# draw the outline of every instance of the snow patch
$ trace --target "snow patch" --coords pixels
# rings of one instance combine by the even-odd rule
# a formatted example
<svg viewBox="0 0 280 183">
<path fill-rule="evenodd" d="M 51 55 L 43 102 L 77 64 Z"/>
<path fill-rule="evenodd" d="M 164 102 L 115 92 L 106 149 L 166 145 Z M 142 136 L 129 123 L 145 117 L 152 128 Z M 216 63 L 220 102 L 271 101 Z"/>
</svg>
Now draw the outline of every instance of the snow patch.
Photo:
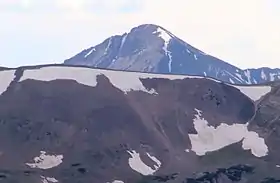
<svg viewBox="0 0 280 183">
<path fill-rule="evenodd" d="M 195 60 L 198 60 L 197 55 L 195 53 L 194 56 Z"/>
<path fill-rule="evenodd" d="M 141 159 L 140 156 L 140 154 L 133 150 L 131 151 L 127 151 L 130 155 L 131 156 L 128 160 L 129 166 L 135 171 L 145 176 L 147 175 L 151 175 L 155 173 L 160 167 L 161 166 L 161 162 L 156 158 L 147 153 L 148 157 L 156 163 L 157 165 L 154 166 L 154 169 L 153 169 L 145 164 Z"/>
<path fill-rule="evenodd" d="M 7 71 L 3 70 L 5 71 L 0 71 L 0 95 L 1 95 L 6 91 L 8 87 L 15 77 L 15 70 L 5 70 Z"/>
<path fill-rule="evenodd" d="M 216 128 L 212 126 L 209 126 L 208 122 L 202 117 L 202 111 L 195 109 L 197 113 L 193 120 L 194 126 L 198 134 L 189 134 L 190 142 L 191 140 L 192 149 L 198 156 L 202 156 L 209 152 L 217 151 L 227 146 L 238 142 L 242 140 L 242 148 L 245 150 L 250 150 L 253 155 L 257 157 L 262 157 L 268 155 L 268 148 L 265 143 L 264 139 L 260 137 L 256 132 L 248 131 L 247 124 L 236 124 L 230 125 L 222 123 Z"/>
<path fill-rule="evenodd" d="M 58 66 L 48 66 L 37 69 L 26 69 L 23 74 L 19 82 L 29 79 L 45 81 L 64 80 L 73 80 L 77 82 L 88 86 L 95 87 L 97 83 L 96 78 L 99 75 L 105 75 L 115 87 L 121 90 L 126 93 L 132 91 L 141 91 L 156 95 L 157 93 L 154 89 L 148 90 L 144 87 L 140 79 L 151 78 L 164 78 L 172 80 L 192 78 L 193 79 L 200 79 L 205 78 L 221 84 L 221 81 L 212 78 L 208 78 L 204 76 L 178 75 L 150 74 L 152 73 L 127 72 L 123 72 L 111 70 L 94 69 L 82 67 Z M 257 100 L 261 97 L 272 90 L 270 86 L 239 86 L 230 84 L 226 84 L 238 89 L 253 100 Z M 0 71 L 0 75 L 1 73 L 4 71 Z"/>
<path fill-rule="evenodd" d="M 115 180 L 111 183 L 124 183 L 124 182 L 119 180 Z"/>
<path fill-rule="evenodd" d="M 46 155 L 46 152 L 44 151 L 40 151 L 41 155 L 39 157 L 35 157 L 34 159 L 34 163 L 26 163 L 26 165 L 32 168 L 47 169 L 49 169 L 57 166 L 61 164 L 62 163 L 63 155 Z"/>
<path fill-rule="evenodd" d="M 170 42 L 170 41 L 172 38 L 166 31 L 159 27 L 158 27 L 156 31 L 152 33 L 158 33 L 159 37 L 163 39 L 165 43 L 165 44 Z"/>
<path fill-rule="evenodd" d="M 277 76 L 277 74 L 275 73 L 271 73 L 269 74 L 270 78 L 270 81 L 274 81 L 275 80 L 275 76 Z"/>
<path fill-rule="evenodd" d="M 93 48 L 83 57 L 86 58 L 94 51 L 96 51 L 95 48 Z"/>
<path fill-rule="evenodd" d="M 119 180 L 115 180 L 111 183 L 125 183 L 123 181 Z M 108 181 L 107 183 L 109 183 Z"/>
<path fill-rule="evenodd" d="M 120 51 L 121 51 L 125 42 L 128 35 L 129 34 L 125 34 L 122 38 L 121 43 L 119 50 Z"/>
<path fill-rule="evenodd" d="M 56 183 L 59 181 L 57 180 L 56 179 L 51 177 L 47 177 L 41 176 L 42 180 L 42 183 Z"/>
<path fill-rule="evenodd" d="M 236 84 L 235 83 L 230 77 L 229 80 L 232 84 Z"/>
<path fill-rule="evenodd" d="M 229 72 L 225 70 L 223 71 L 238 81 L 242 83 L 243 82 L 242 79 L 239 78 L 239 75 L 238 77 L 234 76 L 237 74 L 234 75 Z"/>
<path fill-rule="evenodd" d="M 244 137 L 242 144 L 242 148 L 245 150 L 251 150 L 251 152 L 254 156 L 259 157 L 266 156 L 268 153 L 268 148 L 265 143 L 265 141 L 264 139 L 259 137 L 259 135 L 255 132 L 251 132 L 247 131 L 246 135 Z"/>
<path fill-rule="evenodd" d="M 158 170 L 161 166 L 161 162 L 154 156 L 153 156 L 148 153 L 146 153 L 149 158 L 154 161 L 157 165 L 154 165 L 154 169 Z"/>
<path fill-rule="evenodd" d="M 272 88 L 270 87 L 272 86 L 234 86 L 238 89 L 244 94 L 250 98 L 251 100 L 256 101 L 258 100 L 263 96 L 270 92 Z"/>
<path fill-rule="evenodd" d="M 152 33 L 158 33 L 159 37 L 164 40 L 164 44 L 163 49 L 168 57 L 169 57 L 168 66 L 169 72 L 171 72 L 172 57 L 171 53 L 168 49 L 168 46 L 172 38 L 166 31 L 159 27 L 158 27 L 156 31 Z"/>
<path fill-rule="evenodd" d="M 71 67 L 67 68 L 65 67 L 42 67 L 44 68 L 37 69 L 25 70 L 22 77 L 21 76 L 20 82 L 29 79 L 45 81 L 51 81 L 59 79 L 71 80 L 75 80 L 80 83 L 89 86 L 96 86 L 97 82 L 96 83 L 96 78 L 97 74 L 95 72 L 85 68 Z"/>
<path fill-rule="evenodd" d="M 243 79 L 241 75 L 242 74 L 236 73 L 234 74 L 240 79 L 238 80 L 243 81 Z"/>
<path fill-rule="evenodd" d="M 253 80 L 254 84 L 257 84 L 257 82 L 255 78 Z"/>
<path fill-rule="evenodd" d="M 60 79 L 69 80 L 74 80 L 79 83 L 85 85 L 94 87 L 98 84 L 96 79 L 98 75 L 104 75 L 109 78 L 109 79 L 114 86 L 120 89 L 126 93 L 133 90 L 147 92 L 151 94 L 158 94 L 154 90 L 148 91 L 142 84 L 139 78 L 149 78 L 149 75 L 146 74 L 126 72 L 122 72 L 106 70 L 95 69 L 74 67 L 57 67 L 45 67 L 38 69 L 25 70 L 23 75 L 20 80 L 20 82 L 29 79 L 47 81 L 52 81 Z"/>
<path fill-rule="evenodd" d="M 171 52 L 167 50 L 167 46 L 166 49 L 164 46 L 164 49 L 168 56 L 169 57 L 168 66 L 169 73 L 171 73 L 171 72 L 172 66 L 171 68 L 172 64 L 171 66 L 172 62 L 172 57 Z"/>
<path fill-rule="evenodd" d="M 261 73 L 261 78 L 265 80 L 267 80 L 267 77 L 265 73 L 264 74 L 264 70 L 262 70 Z"/>
<path fill-rule="evenodd" d="M 246 83 L 248 84 L 252 84 L 251 81 L 251 75 L 250 70 L 246 70 L 245 72 L 244 70 L 244 74 L 247 78 L 247 79 Z"/>
<path fill-rule="evenodd" d="M 108 43 L 107 48 L 106 46 L 104 54 L 106 55 L 107 54 L 110 47 L 112 43 L 112 37 L 110 37 Z"/>
</svg>

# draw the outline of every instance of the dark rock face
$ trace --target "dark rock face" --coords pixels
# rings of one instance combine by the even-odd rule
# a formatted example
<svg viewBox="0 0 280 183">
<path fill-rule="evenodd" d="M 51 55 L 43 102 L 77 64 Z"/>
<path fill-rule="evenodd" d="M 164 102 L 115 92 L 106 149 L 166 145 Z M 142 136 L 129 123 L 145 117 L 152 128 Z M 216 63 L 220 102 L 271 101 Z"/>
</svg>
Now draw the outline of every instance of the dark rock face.
<svg viewBox="0 0 280 183">
<path fill-rule="evenodd" d="M 280 79 L 280 69 L 263 68 L 253 69 L 247 69 L 243 70 L 205 53 L 178 38 L 167 30 L 157 25 L 145 24 L 134 28 L 128 33 L 121 35 L 112 36 L 96 46 L 86 49 L 74 56 L 64 61 L 64 64 L 71 65 L 84 65 L 99 68 L 145 72 L 154 73 L 164 73 L 179 74 L 198 75 L 212 77 L 225 82 L 236 84 L 257 84 Z"/>
<path fill-rule="evenodd" d="M 252 174 L 254 169 L 255 168 L 245 165 L 238 165 L 227 168 L 221 168 L 219 169 L 215 172 L 204 172 L 203 175 L 197 178 L 187 178 L 185 182 L 186 183 L 193 183 L 212 182 L 237 182 L 241 181 L 245 173 L 246 174 Z M 225 179 L 221 181 L 219 179 Z"/>
<path fill-rule="evenodd" d="M 274 89 L 271 93 L 271 94 L 262 99 L 259 104 L 257 109 L 256 114 L 251 124 L 251 129 L 257 130 L 262 136 L 266 138 L 267 143 L 270 149 L 270 154 L 271 156 L 269 158 L 274 161 L 277 165 L 280 164 L 280 158 L 278 154 L 278 152 L 280 149 L 278 144 L 280 143 L 280 118 L 279 114 L 280 108 L 279 104 L 280 98 L 280 87 L 279 83 L 276 83 Z"/>
<path fill-rule="evenodd" d="M 254 174 L 254 167 L 247 165 L 237 165 L 227 168 L 219 168 L 217 171 L 213 172 L 205 172 L 201 173 L 194 178 L 187 178 L 183 181 L 180 183 L 226 183 L 243 182 L 247 179 Z M 177 174 L 171 174 L 173 175 L 161 176 L 149 176 L 142 178 L 144 179 L 138 182 L 140 183 L 161 183 L 171 181 L 176 179 Z M 277 180 L 273 178 L 268 178 L 268 177 L 260 181 L 257 182 L 260 183 L 276 183 L 280 182 L 280 180 Z"/>
<path fill-rule="evenodd" d="M 270 176 L 266 181 L 279 180 L 280 171 L 275 166 L 276 151 L 267 157 L 257 158 L 248 151 L 243 149 L 239 143 L 230 145 L 202 156 L 197 156 L 193 151 L 185 152 L 193 147 L 188 134 L 197 134 L 193 120 L 197 113 L 195 109 L 201 110 L 203 118 L 207 121 L 209 126 L 218 127 L 222 122 L 228 125 L 248 123 L 255 114 L 255 104 L 247 97 L 234 87 L 207 79 L 190 78 L 173 80 L 164 78 L 144 78 L 138 79 L 147 90 L 154 89 L 157 94 L 153 94 L 143 91 L 134 91 L 125 92 L 115 83 L 111 80 L 109 75 L 104 71 L 97 75 L 95 86 L 81 84 L 79 78 L 92 80 L 92 78 L 82 76 L 87 70 L 75 73 L 76 80 L 65 78 L 62 74 L 73 67 L 53 67 L 46 72 L 47 67 L 21 68 L 15 72 L 16 76 L 4 92 L 0 96 L 0 182 L 21 182 L 40 183 L 45 177 L 54 178 L 62 183 L 73 183 L 112 182 L 116 180 L 121 180 L 126 183 L 140 182 L 145 176 L 130 167 L 129 161 L 134 151 L 138 152 L 145 165 L 151 167 L 159 166 L 147 153 L 155 157 L 160 161 L 160 168 L 152 175 L 152 181 L 180 183 L 184 181 L 199 181 L 203 180 L 211 182 L 211 175 L 217 175 L 230 176 L 228 172 L 233 172 L 237 181 L 246 182 L 240 174 L 246 174 L 247 170 L 253 167 L 254 173 L 250 174 L 250 179 L 259 182 Z M 48 155 L 63 155 L 62 161 L 56 166 L 49 168 L 33 168 L 27 165 L 33 162 L 33 158 L 40 155 L 40 151 L 44 151 Z M 55 76 L 58 72 L 61 77 L 47 81 L 41 78 Z M 193 177 L 193 173 L 210 172 L 200 177 Z M 219 183 L 234 179 L 229 178 L 225 179 L 219 179 Z M 266 99 L 260 102 L 260 107 Z M 32 79 L 31 74 L 37 76 Z M 267 167 L 274 167 L 268 171 Z M 131 77 L 136 73 L 131 73 Z"/>
</svg>

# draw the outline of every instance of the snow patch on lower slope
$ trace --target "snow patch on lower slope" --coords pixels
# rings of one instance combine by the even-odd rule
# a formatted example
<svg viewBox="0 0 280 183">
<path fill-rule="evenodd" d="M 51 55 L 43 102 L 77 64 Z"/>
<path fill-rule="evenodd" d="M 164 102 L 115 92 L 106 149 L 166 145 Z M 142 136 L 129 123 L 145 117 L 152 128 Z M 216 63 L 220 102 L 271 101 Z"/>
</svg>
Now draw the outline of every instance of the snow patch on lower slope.
<svg viewBox="0 0 280 183">
<path fill-rule="evenodd" d="M 135 171 L 141 174 L 146 176 L 147 175 L 151 175 L 155 173 L 161 166 L 161 163 L 156 157 L 152 156 L 148 153 L 147 154 L 148 157 L 156 163 L 156 164 L 153 169 L 147 165 L 141 160 L 140 155 L 140 154 L 133 150 L 131 151 L 127 151 L 130 155 L 131 156 L 128 161 L 130 167 Z"/>
<path fill-rule="evenodd" d="M 96 78 L 99 75 L 104 75 L 109 78 L 110 82 L 116 87 L 120 89 L 126 93 L 130 91 L 142 91 L 147 92 L 151 94 L 158 94 L 153 90 L 148 91 L 142 84 L 139 78 L 164 78 L 172 80 L 189 78 L 198 79 L 205 78 L 212 81 L 216 82 L 221 83 L 221 81 L 211 78 L 201 76 L 181 75 L 173 75 L 155 74 L 147 73 L 131 72 L 108 70 L 96 69 L 81 67 L 57 66 L 48 66 L 37 69 L 26 69 L 21 77 L 20 81 L 23 81 L 29 79 L 47 81 L 51 81 L 59 79 L 71 80 L 75 80 L 79 83 L 89 86 L 95 87 L 97 83 Z M 259 99 L 263 96 L 271 91 L 271 86 L 239 86 L 230 84 L 226 84 L 241 90 L 240 91 L 254 101 Z"/>
<path fill-rule="evenodd" d="M 42 180 L 42 183 L 57 183 L 58 181 L 58 180 L 52 177 L 47 177 L 41 176 Z"/>
<path fill-rule="evenodd" d="M 115 180 L 111 183 L 124 183 L 124 182 L 119 180 Z M 107 183 L 109 183 L 108 181 Z"/>
<path fill-rule="evenodd" d="M 242 148 L 245 150 L 250 150 L 253 155 L 257 157 L 262 157 L 268 155 L 268 148 L 265 143 L 264 139 L 260 137 L 257 133 L 252 131 L 248 131 L 247 124 L 236 124 L 230 125 L 222 123 L 216 128 L 212 126 L 209 126 L 208 122 L 202 117 L 202 111 L 195 109 L 198 113 L 193 120 L 194 126 L 198 134 L 189 134 L 190 139 L 192 148 L 191 150 L 195 152 L 199 156 L 205 155 L 208 151 L 209 152 L 217 151 L 229 145 L 242 141 Z"/>
<path fill-rule="evenodd" d="M 6 91 L 8 87 L 15 77 L 15 70 L 3 70 L 5 71 L 0 71 L 0 95 L 1 95 Z"/>
<path fill-rule="evenodd" d="M 153 156 L 148 153 L 146 153 L 149 158 L 154 161 L 157 165 L 154 165 L 154 169 L 158 170 L 161 166 L 161 162 L 154 156 Z"/>
<path fill-rule="evenodd" d="M 32 168 L 47 169 L 49 169 L 57 166 L 61 164 L 62 163 L 63 155 L 46 155 L 46 152 L 44 151 L 40 151 L 41 155 L 39 157 L 35 157 L 34 159 L 34 163 L 26 163 L 26 165 Z"/>
</svg>

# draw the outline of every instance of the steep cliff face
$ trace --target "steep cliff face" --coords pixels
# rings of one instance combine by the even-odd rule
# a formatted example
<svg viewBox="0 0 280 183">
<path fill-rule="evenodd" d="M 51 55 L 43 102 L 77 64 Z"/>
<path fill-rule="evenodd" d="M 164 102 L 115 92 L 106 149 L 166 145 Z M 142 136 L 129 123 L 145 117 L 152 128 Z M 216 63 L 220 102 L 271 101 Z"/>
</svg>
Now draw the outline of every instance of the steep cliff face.
<svg viewBox="0 0 280 183">
<path fill-rule="evenodd" d="M 99 182 L 130 183 L 145 182 L 211 182 L 218 176 L 217 182 L 221 183 L 233 181 L 248 182 L 260 182 L 268 178 L 279 179 L 278 158 L 275 141 L 278 137 L 271 139 L 261 130 L 269 129 L 255 123 L 256 119 L 262 117 L 269 120 L 270 114 L 266 116 L 258 112 L 268 98 L 273 96 L 278 89 L 277 85 L 264 85 L 246 86 L 225 84 L 214 79 L 195 76 L 149 74 L 134 72 L 125 72 L 59 65 L 36 66 L 0 71 L 0 145 L 0 181 L 5 182 L 28 182 L 32 183 L 47 182 L 75 183 L 80 182 L 86 183 Z M 231 174 L 236 175 L 237 178 L 232 178 Z"/>
<path fill-rule="evenodd" d="M 83 65 L 98 68 L 105 68 L 119 70 L 123 70 L 167 74 L 177 74 L 198 75 L 212 77 L 228 83 L 237 84 L 257 84 L 280 79 L 280 69 L 263 68 L 253 69 L 247 69 L 243 70 L 217 58 L 207 54 L 185 42 L 164 28 L 160 26 L 149 24 L 145 24 L 137 27 L 133 28 L 129 32 L 122 35 L 118 35 L 112 36 L 101 43 L 95 46 L 86 49 L 74 56 L 64 61 L 64 64 L 71 65 Z"/>
</svg>

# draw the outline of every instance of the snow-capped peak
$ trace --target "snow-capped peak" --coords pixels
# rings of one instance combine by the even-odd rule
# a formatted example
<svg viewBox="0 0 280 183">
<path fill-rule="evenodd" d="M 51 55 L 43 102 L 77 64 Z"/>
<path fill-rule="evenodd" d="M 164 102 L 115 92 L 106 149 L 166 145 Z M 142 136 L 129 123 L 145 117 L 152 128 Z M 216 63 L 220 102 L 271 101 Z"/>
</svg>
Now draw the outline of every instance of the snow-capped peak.
<svg viewBox="0 0 280 183">
<path fill-rule="evenodd" d="M 153 34 L 158 34 L 159 37 L 164 40 L 164 45 L 162 49 L 166 52 L 165 53 L 169 58 L 168 67 L 168 71 L 171 72 L 172 66 L 171 68 L 172 61 L 172 57 L 171 53 L 168 49 L 168 45 L 173 37 L 165 30 L 160 27 L 158 27 L 156 31 L 153 32 Z"/>
<path fill-rule="evenodd" d="M 160 73 L 182 74 L 193 75 L 202 75 L 215 78 L 233 84 L 256 84 L 271 81 L 275 81 L 280 79 L 280 69 L 261 68 L 257 69 L 247 69 L 243 70 L 210 55 L 206 54 L 202 51 L 192 46 L 188 43 L 173 34 L 168 30 L 161 26 L 153 24 L 142 24 L 123 34 L 109 37 L 101 43 L 85 50 L 71 58 L 64 61 L 65 64 L 70 65 L 83 65 L 101 68 L 147 72 Z"/>
<path fill-rule="evenodd" d="M 153 34 L 158 34 L 159 37 L 164 40 L 165 44 L 168 44 L 172 38 L 172 36 L 166 31 L 160 27 L 158 27 L 156 31 L 153 32 Z"/>
</svg>

